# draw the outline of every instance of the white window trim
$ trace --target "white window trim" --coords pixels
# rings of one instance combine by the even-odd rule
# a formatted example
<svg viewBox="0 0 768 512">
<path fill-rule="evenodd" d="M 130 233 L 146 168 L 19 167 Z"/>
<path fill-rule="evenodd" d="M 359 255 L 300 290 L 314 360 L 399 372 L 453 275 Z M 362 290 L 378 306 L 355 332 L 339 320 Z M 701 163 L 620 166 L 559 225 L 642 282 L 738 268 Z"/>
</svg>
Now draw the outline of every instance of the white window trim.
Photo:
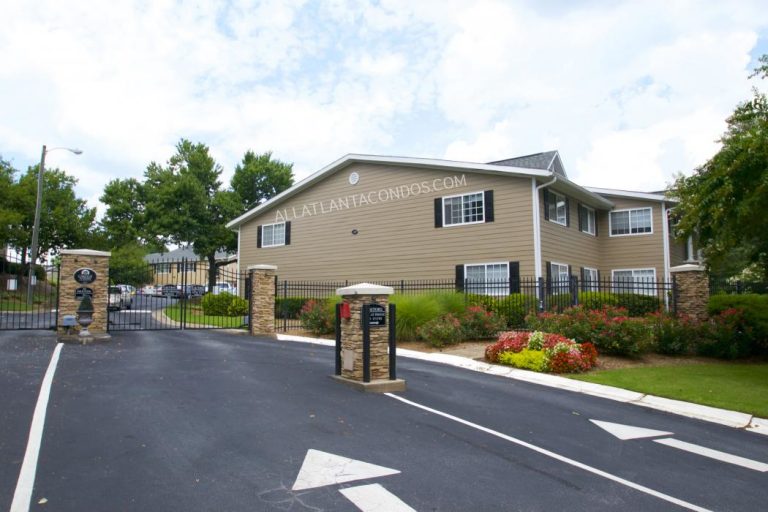
<svg viewBox="0 0 768 512">
<path fill-rule="evenodd" d="M 613 210 L 610 211 L 608 216 L 609 218 L 609 229 L 608 231 L 609 237 L 643 236 L 652 235 L 654 234 L 653 221 L 653 207 L 640 207 L 636 208 L 629 208 Z M 612 213 L 627 212 L 634 211 L 638 210 L 650 210 L 650 226 L 651 230 L 650 232 L 640 233 L 614 234 L 612 232 Z M 630 230 L 631 228 L 631 213 L 630 215 Z"/>
<path fill-rule="evenodd" d="M 567 264 L 551 261 L 550 264 L 550 285 L 552 293 L 564 293 L 570 289 L 571 277 L 569 270 L 570 266 Z M 567 278 L 563 280 L 559 278 L 559 271 L 556 276 L 553 268 L 556 265 L 560 267 L 565 267 L 567 273 Z"/>
<path fill-rule="evenodd" d="M 587 267 L 582 267 L 585 273 L 589 271 L 594 273 L 595 281 L 589 280 L 589 286 L 584 290 L 589 291 L 597 291 L 599 288 L 599 271 L 597 268 Z"/>
<path fill-rule="evenodd" d="M 467 267 L 474 266 L 482 266 L 486 267 L 486 276 L 487 274 L 487 266 L 494 265 L 504 265 L 506 268 L 506 279 L 509 284 L 510 278 L 510 266 L 508 261 L 501 261 L 499 262 L 490 262 L 470 263 L 464 264 L 464 273 L 465 285 L 468 280 L 467 275 Z M 483 295 L 490 295 L 494 296 L 503 295 L 508 295 L 508 290 L 504 293 L 489 293 L 487 288 L 487 284 L 488 280 L 486 279 L 484 282 L 484 290 Z"/>
<path fill-rule="evenodd" d="M 566 227 L 568 226 L 568 218 L 569 214 L 568 209 L 569 206 L 566 195 L 559 192 L 554 191 L 550 190 L 548 193 L 550 200 L 545 202 L 545 206 L 548 210 L 550 204 L 552 204 L 551 195 L 557 195 L 562 197 L 565 203 L 565 209 L 566 209 L 564 221 L 560 222 L 555 218 L 549 215 L 548 221 L 552 222 L 558 225 Z M 557 207 L 555 207 L 555 213 L 557 212 Z M 557 202 L 555 200 L 555 206 Z"/>
<path fill-rule="evenodd" d="M 477 191 L 460 194 L 456 194 L 447 196 L 441 196 L 441 205 L 443 218 L 442 227 L 446 228 L 461 226 L 486 223 L 485 213 L 485 191 Z M 451 224 L 446 224 L 445 211 L 445 200 L 458 197 L 462 197 L 476 194 L 480 194 L 482 198 L 483 220 L 479 221 L 463 222 Z"/>
<path fill-rule="evenodd" d="M 592 231 L 581 229 L 580 230 L 581 233 L 587 234 L 592 236 L 596 236 L 597 215 L 595 209 L 588 206 L 582 204 L 580 207 L 592 213 L 593 218 L 593 222 Z M 580 216 L 580 212 L 578 212 Z"/>
<path fill-rule="evenodd" d="M 277 222 L 279 223 L 265 224 L 261 226 L 262 231 L 261 236 L 262 237 L 261 242 L 261 248 L 267 248 L 285 246 L 285 228 L 286 222 Z M 272 226 L 278 226 L 279 224 L 284 226 L 283 242 L 278 244 L 271 244 L 267 245 L 265 242 L 264 233 L 264 228 Z"/>
<path fill-rule="evenodd" d="M 645 272 L 650 271 L 654 273 L 652 278 L 654 285 L 654 295 L 656 295 L 656 288 L 658 285 L 657 275 L 656 272 L 656 268 L 652 267 L 645 268 L 639 268 L 617 269 L 613 269 L 611 272 L 612 284 L 614 284 L 616 280 L 615 275 L 616 272 L 630 272 L 643 271 Z M 642 290 L 638 292 L 635 288 L 634 285 L 632 293 L 635 293 L 643 295 L 651 295 L 642 293 Z M 635 276 L 633 274 L 633 285 L 635 284 L 634 281 Z"/>
</svg>

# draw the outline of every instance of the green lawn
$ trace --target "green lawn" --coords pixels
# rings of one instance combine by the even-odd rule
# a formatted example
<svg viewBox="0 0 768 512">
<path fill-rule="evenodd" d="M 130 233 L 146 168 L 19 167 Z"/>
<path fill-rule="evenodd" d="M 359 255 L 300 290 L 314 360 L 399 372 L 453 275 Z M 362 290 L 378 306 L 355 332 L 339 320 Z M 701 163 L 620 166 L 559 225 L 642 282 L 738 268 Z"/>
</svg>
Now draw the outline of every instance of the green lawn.
<svg viewBox="0 0 768 512">
<path fill-rule="evenodd" d="M 14 300 L 9 300 L 4 298 L 0 300 L 0 311 L 25 311 L 31 309 L 25 302 Z"/>
<path fill-rule="evenodd" d="M 186 310 L 185 322 L 188 324 L 197 324 L 220 327 L 240 328 L 243 324 L 243 316 L 238 316 L 234 317 L 206 315 L 203 313 L 202 309 L 196 306 L 192 306 Z M 175 304 L 164 309 L 165 315 L 174 321 L 181 322 L 181 309 L 179 305 Z"/>
<path fill-rule="evenodd" d="M 600 371 L 587 374 L 568 376 L 574 379 L 613 386 L 639 392 L 752 414 L 764 418 L 768 418 L 768 364 L 703 364 L 634 368 Z"/>
</svg>

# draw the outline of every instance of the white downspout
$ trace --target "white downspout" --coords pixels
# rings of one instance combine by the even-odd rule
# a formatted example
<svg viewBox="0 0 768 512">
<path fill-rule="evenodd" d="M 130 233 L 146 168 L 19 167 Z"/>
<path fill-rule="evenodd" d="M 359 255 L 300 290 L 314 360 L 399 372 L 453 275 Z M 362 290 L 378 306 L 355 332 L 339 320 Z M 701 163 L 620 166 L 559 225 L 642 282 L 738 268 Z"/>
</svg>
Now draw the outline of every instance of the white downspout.
<svg viewBox="0 0 768 512">
<path fill-rule="evenodd" d="M 671 210 L 667 210 L 665 202 L 662 201 L 661 205 L 662 213 L 663 213 L 662 218 L 663 225 L 662 226 L 664 259 L 663 257 L 664 265 L 664 278 L 665 282 L 669 283 L 671 279 L 670 268 L 670 256 L 669 233 L 669 214 Z M 669 312 L 669 302 L 670 298 L 668 293 L 664 293 L 665 310 Z"/>
<path fill-rule="evenodd" d="M 541 248 L 540 215 L 539 190 L 553 184 L 557 181 L 557 175 L 553 173 L 553 177 L 551 181 L 542 184 L 538 186 L 536 184 L 536 177 L 532 178 L 532 190 L 533 212 L 534 248 L 534 256 L 535 276 L 537 279 L 542 277 Z"/>
</svg>

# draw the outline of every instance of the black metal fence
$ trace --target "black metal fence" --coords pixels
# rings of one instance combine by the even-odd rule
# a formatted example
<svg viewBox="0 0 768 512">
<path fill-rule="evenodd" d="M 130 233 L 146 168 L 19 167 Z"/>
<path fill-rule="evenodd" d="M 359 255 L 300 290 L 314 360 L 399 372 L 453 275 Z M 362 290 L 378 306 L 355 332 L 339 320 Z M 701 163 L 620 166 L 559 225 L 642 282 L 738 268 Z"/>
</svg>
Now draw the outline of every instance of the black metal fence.
<svg viewBox="0 0 768 512">
<path fill-rule="evenodd" d="M 213 287 L 209 282 L 210 263 L 201 260 L 181 259 L 177 260 L 163 260 L 127 267 L 112 266 L 110 270 L 109 317 L 108 327 L 109 331 L 144 330 L 204 329 L 241 328 L 248 324 L 249 317 L 248 297 L 245 293 L 247 275 L 237 271 L 234 265 L 216 264 L 213 270 L 214 274 Z"/>
<path fill-rule="evenodd" d="M 722 278 L 712 277 L 709 282 L 710 286 L 710 294 L 768 294 L 768 282 L 762 281 L 750 281 L 727 278 Z"/>
<path fill-rule="evenodd" d="M 405 280 L 369 281 L 375 284 L 392 287 L 397 295 L 413 295 L 433 293 L 460 293 L 466 305 L 481 306 L 505 318 L 509 327 L 521 327 L 528 313 L 547 311 L 558 312 L 572 306 L 583 305 L 591 309 L 600 309 L 605 305 L 626 308 L 629 316 L 639 316 L 658 311 L 675 311 L 675 282 L 671 281 L 643 278 L 619 280 L 603 279 L 586 281 L 575 276 L 565 280 L 549 280 L 545 278 L 526 277 L 518 279 L 494 281 L 475 281 L 467 279 L 458 283 L 454 280 Z M 337 289 L 350 285 L 349 281 L 312 282 L 306 281 L 280 281 L 276 279 L 276 328 L 280 331 L 299 330 L 306 327 L 302 321 L 302 309 L 310 309 L 310 301 L 325 303 L 330 299 L 335 302 Z"/>
<path fill-rule="evenodd" d="M 58 265 L 35 265 L 30 279 L 30 265 L 22 262 L 19 257 L 7 256 L 0 256 L 0 330 L 45 329 L 55 329 L 57 322 L 59 269 Z"/>
</svg>

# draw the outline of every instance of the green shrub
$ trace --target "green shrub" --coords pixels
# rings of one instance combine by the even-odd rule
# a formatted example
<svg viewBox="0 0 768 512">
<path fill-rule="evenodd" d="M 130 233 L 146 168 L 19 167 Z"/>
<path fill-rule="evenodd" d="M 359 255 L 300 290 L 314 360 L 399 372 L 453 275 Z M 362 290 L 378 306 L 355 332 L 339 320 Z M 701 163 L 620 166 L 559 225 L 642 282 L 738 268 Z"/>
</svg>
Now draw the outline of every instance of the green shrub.
<svg viewBox="0 0 768 512">
<path fill-rule="evenodd" d="M 743 318 L 744 326 L 749 328 L 755 345 L 754 350 L 757 353 L 763 353 L 768 352 L 768 295 L 746 294 L 742 295 L 712 295 L 709 300 L 708 311 L 710 315 L 716 316 L 729 309 L 740 309 L 743 313 Z"/>
<path fill-rule="evenodd" d="M 287 297 L 285 298 L 277 298 L 275 302 L 275 317 L 277 318 L 298 319 L 303 306 L 309 299 L 305 297 Z"/>
<path fill-rule="evenodd" d="M 302 307 L 299 316 L 303 328 L 317 335 L 321 335 L 330 334 L 335 332 L 335 299 L 318 300 L 310 299 Z"/>
<path fill-rule="evenodd" d="M 492 311 L 488 311 L 481 306 L 470 306 L 459 320 L 463 334 L 465 339 L 476 340 L 494 338 L 504 329 L 506 322 Z"/>
<path fill-rule="evenodd" d="M 406 295 L 396 294 L 391 296 L 390 302 L 396 304 L 396 335 L 398 340 L 405 341 L 412 341 L 418 339 L 418 328 L 446 313 L 442 308 L 435 294 Z"/>
<path fill-rule="evenodd" d="M 229 293 L 224 292 L 219 294 L 215 294 L 209 293 L 203 296 L 201 303 L 205 315 L 216 316 L 228 316 L 229 306 L 237 297 Z"/>
<path fill-rule="evenodd" d="M 734 359 L 748 357 L 755 354 L 757 349 L 752 330 L 745 318 L 743 310 L 732 308 L 723 311 L 713 316 L 704 325 L 703 335 L 696 347 L 698 355 L 726 359 Z"/>
<path fill-rule="evenodd" d="M 648 350 L 652 345 L 651 331 L 644 319 L 628 317 L 625 309 L 605 306 L 602 310 L 588 310 L 581 306 L 566 309 L 560 314 L 547 312 L 538 314 L 532 314 L 525 318 L 530 329 L 560 334 L 581 343 L 591 342 L 603 353 L 619 355 L 635 355 Z"/>
<path fill-rule="evenodd" d="M 691 349 L 704 334 L 701 324 L 692 317 L 685 315 L 681 315 L 677 317 L 663 313 L 656 313 L 648 316 L 647 320 L 652 332 L 656 352 L 669 355 L 680 355 L 689 353 Z"/>
<path fill-rule="evenodd" d="M 663 308 L 659 297 L 640 294 L 626 293 L 616 294 L 617 300 L 617 306 L 626 309 L 628 316 L 635 317 L 639 317 L 660 311 Z"/>
<path fill-rule="evenodd" d="M 604 291 L 583 291 L 578 293 L 578 297 L 579 305 L 589 310 L 594 310 L 601 309 L 605 306 L 617 306 L 619 302 L 615 293 Z"/>
<path fill-rule="evenodd" d="M 529 313 L 536 310 L 537 304 L 537 300 L 535 296 L 527 295 L 519 293 L 500 296 L 476 295 L 475 294 L 467 295 L 467 303 L 471 306 L 483 306 L 487 311 L 491 311 L 496 315 L 505 321 L 507 328 L 516 328 L 523 327 L 525 323 L 525 316 Z"/>
<path fill-rule="evenodd" d="M 543 350 L 539 350 L 523 349 L 519 352 L 503 352 L 499 354 L 498 359 L 501 364 L 509 365 L 518 368 L 532 370 L 538 372 L 546 371 L 547 367 L 547 357 Z"/>
<path fill-rule="evenodd" d="M 458 343 L 463 340 L 464 334 L 461 323 L 455 316 L 450 313 L 432 320 L 424 324 L 417 328 L 417 333 L 418 337 L 436 347 L 441 347 L 450 344 Z"/>
<path fill-rule="evenodd" d="M 566 292 L 567 293 L 561 293 L 548 295 L 546 299 L 546 309 L 549 311 L 561 312 L 567 308 L 572 307 L 572 297 L 570 293 Z"/>
<path fill-rule="evenodd" d="M 227 316 L 233 317 L 240 316 L 244 316 L 248 315 L 248 310 L 249 302 L 246 300 L 237 296 L 233 296 L 231 301 L 227 308 Z"/>
<path fill-rule="evenodd" d="M 463 314 L 467 306 L 467 301 L 463 293 L 451 292 L 433 292 L 428 294 L 429 296 L 434 298 L 443 314 L 451 314 L 455 316 L 459 316 Z"/>
</svg>

